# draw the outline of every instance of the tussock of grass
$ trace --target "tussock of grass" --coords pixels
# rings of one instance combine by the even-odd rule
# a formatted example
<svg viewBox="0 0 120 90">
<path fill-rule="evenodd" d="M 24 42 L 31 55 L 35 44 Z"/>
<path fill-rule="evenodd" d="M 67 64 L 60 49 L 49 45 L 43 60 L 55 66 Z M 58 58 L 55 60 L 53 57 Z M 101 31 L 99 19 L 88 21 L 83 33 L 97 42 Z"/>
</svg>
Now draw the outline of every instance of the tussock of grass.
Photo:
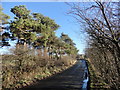
<svg viewBox="0 0 120 90">
<path fill-rule="evenodd" d="M 38 80 L 40 80 L 50 76 L 54 74 L 62 71 L 68 68 L 76 62 L 76 60 L 74 60 L 71 58 L 67 56 L 62 57 L 60 60 L 53 59 L 49 59 L 45 57 L 35 56 L 37 55 L 31 55 L 27 53 L 31 51 L 17 51 L 15 55 L 2 55 L 2 63 L 3 61 L 2 68 L 2 87 L 3 89 L 8 88 L 18 88 L 28 85 L 37 81 Z"/>
</svg>

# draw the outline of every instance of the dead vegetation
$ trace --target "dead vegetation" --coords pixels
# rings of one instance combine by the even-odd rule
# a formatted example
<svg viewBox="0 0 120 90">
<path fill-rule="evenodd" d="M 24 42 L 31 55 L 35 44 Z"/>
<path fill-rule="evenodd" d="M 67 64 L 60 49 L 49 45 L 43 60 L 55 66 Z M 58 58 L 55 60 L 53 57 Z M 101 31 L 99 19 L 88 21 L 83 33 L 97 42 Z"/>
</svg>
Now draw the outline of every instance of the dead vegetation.
<svg viewBox="0 0 120 90">
<path fill-rule="evenodd" d="M 37 81 L 38 80 L 44 79 L 46 77 L 50 76 L 63 70 L 68 68 L 69 67 L 73 64 L 76 63 L 74 62 L 76 61 L 71 58 L 67 56 L 64 56 L 60 59 L 59 60 L 55 59 L 49 59 L 46 57 L 30 54 L 31 51 L 34 51 L 32 50 L 14 50 L 14 54 L 10 55 L 2 55 L 2 82 L 3 80 L 2 84 L 2 88 L 3 90 L 7 88 L 11 89 L 12 88 L 16 88 L 16 89 L 30 84 Z"/>
</svg>

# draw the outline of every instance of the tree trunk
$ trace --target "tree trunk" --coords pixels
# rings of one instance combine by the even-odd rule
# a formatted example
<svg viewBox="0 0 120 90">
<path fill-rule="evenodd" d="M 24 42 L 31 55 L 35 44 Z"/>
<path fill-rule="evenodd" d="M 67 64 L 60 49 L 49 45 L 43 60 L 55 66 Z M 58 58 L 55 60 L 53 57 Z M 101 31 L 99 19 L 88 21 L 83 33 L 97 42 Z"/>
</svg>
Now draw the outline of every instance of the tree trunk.
<svg viewBox="0 0 120 90">
<path fill-rule="evenodd" d="M 37 49 L 38 56 L 40 56 L 41 58 L 42 54 L 41 49 Z"/>
<path fill-rule="evenodd" d="M 24 50 L 27 50 L 27 44 L 28 43 L 24 42 Z"/>
<path fill-rule="evenodd" d="M 45 46 L 44 48 L 44 57 L 48 57 L 47 52 L 47 48 Z"/>
</svg>

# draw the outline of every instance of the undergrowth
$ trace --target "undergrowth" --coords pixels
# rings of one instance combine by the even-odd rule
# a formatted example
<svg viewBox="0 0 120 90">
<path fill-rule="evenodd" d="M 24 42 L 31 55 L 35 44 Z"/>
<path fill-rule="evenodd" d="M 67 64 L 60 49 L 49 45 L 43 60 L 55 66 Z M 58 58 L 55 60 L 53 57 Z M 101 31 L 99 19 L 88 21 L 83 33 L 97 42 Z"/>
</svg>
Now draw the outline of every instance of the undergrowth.
<svg viewBox="0 0 120 90">
<path fill-rule="evenodd" d="M 12 88 L 16 89 L 19 88 L 24 87 L 22 86 L 30 85 L 32 83 L 37 82 L 35 81 L 40 80 L 50 76 L 54 74 L 62 71 L 66 69 L 72 65 L 77 61 L 67 56 L 64 56 L 60 59 L 59 60 L 55 59 L 51 59 L 47 57 L 41 56 L 30 54 L 31 51 L 29 50 L 21 50 L 19 51 L 14 51 L 14 54 L 10 55 L 2 55 L 2 88 L 3 90 L 7 88 L 11 89 Z"/>
<path fill-rule="evenodd" d="M 90 90 L 109 90 L 110 89 L 107 83 L 105 83 L 97 72 L 97 71 L 94 70 L 92 64 L 88 61 L 87 60 L 88 66 L 90 77 Z"/>
</svg>

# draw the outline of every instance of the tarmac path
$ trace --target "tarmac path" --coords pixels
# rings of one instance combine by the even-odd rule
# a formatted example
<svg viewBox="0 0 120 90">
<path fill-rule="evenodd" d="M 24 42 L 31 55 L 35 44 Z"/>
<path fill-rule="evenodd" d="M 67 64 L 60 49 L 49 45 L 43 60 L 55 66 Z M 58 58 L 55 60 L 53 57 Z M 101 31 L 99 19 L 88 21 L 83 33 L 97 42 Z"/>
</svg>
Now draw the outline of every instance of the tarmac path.
<svg viewBox="0 0 120 90">
<path fill-rule="evenodd" d="M 43 80 L 38 81 L 38 82 L 30 86 L 24 88 L 24 89 L 22 87 L 22 90 L 31 90 L 31 89 L 34 90 L 84 90 L 82 89 L 84 81 L 84 80 L 86 77 L 85 78 L 86 73 L 85 75 L 86 67 L 87 67 L 85 61 L 83 60 L 78 60 L 76 64 L 70 68 L 66 70 L 61 73 L 59 73 L 53 76 Z M 86 90 L 88 89 L 83 89 Z"/>
</svg>

